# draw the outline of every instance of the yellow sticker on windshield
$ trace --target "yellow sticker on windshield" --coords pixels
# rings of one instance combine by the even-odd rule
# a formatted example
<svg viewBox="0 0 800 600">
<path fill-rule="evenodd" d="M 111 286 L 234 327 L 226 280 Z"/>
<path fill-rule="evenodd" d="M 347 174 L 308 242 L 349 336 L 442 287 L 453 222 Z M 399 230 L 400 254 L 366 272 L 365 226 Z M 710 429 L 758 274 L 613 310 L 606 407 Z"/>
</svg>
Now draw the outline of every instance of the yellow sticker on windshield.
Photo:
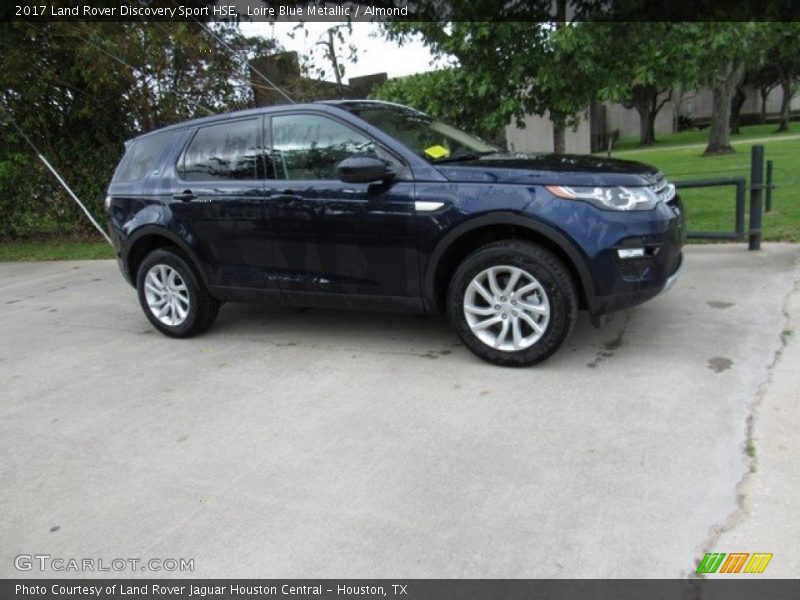
<svg viewBox="0 0 800 600">
<path fill-rule="evenodd" d="M 425 149 L 424 152 L 429 156 L 434 159 L 438 159 L 443 158 L 449 156 L 450 152 L 448 149 L 440 145 L 434 145 Z"/>
</svg>

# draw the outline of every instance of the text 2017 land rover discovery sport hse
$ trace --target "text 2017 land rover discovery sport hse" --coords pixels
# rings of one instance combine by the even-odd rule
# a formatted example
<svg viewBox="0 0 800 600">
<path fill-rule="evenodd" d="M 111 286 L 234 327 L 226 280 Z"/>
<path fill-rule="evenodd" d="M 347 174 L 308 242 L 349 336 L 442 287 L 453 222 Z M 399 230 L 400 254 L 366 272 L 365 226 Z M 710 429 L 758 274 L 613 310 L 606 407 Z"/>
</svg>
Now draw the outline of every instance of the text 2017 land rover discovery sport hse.
<svg viewBox="0 0 800 600">
<path fill-rule="evenodd" d="M 106 202 L 110 231 L 123 274 L 136 288 L 145 314 L 155 327 L 169 336 L 186 337 L 210 327 L 222 302 L 271 300 L 305 306 L 353 307 L 446 312 L 463 343 L 479 357 L 501 365 L 531 365 L 554 353 L 570 333 L 579 309 L 587 309 L 595 322 L 603 314 L 645 301 L 672 285 L 681 265 L 684 233 L 682 209 L 674 189 L 655 168 L 638 163 L 583 156 L 506 154 L 472 136 L 408 107 L 375 101 L 339 101 L 255 109 L 194 120 L 154 131 L 131 141 L 109 187 Z"/>
</svg>

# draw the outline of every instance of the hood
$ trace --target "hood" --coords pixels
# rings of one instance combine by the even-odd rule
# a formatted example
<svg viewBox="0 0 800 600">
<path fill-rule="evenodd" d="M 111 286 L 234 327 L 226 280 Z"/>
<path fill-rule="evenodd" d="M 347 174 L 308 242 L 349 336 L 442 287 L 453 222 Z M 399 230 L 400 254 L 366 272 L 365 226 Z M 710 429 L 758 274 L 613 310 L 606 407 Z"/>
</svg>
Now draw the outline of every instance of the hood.
<svg viewBox="0 0 800 600">
<path fill-rule="evenodd" d="M 664 175 L 654 167 L 639 162 L 605 158 L 588 155 L 548 154 L 502 154 L 498 153 L 467 161 L 434 165 L 451 181 L 460 181 L 494 183 L 515 183 L 519 184 L 592 186 L 609 185 L 640 186 L 656 184 Z"/>
</svg>

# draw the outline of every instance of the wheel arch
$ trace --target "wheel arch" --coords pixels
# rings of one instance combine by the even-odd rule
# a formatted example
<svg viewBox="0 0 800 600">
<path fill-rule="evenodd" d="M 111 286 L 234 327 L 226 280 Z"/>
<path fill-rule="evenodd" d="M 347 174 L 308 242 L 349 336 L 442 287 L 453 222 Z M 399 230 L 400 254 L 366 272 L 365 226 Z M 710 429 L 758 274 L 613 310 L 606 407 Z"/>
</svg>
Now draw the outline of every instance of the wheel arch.
<svg viewBox="0 0 800 600">
<path fill-rule="evenodd" d="M 530 241 L 546 248 L 558 256 L 568 269 L 576 285 L 580 309 L 591 309 L 594 296 L 594 286 L 584 257 L 572 241 L 550 226 L 530 218 L 510 213 L 492 213 L 468 221 L 456 227 L 442 239 L 431 254 L 424 276 L 424 291 L 426 308 L 432 311 L 443 311 L 448 285 L 453 273 L 464 258 L 477 248 L 488 243 L 505 239 L 520 239 Z"/>
<path fill-rule="evenodd" d="M 177 235 L 161 227 L 153 225 L 147 225 L 138 229 L 129 237 L 122 259 L 131 285 L 136 286 L 136 280 L 139 267 L 146 256 L 151 252 L 157 249 L 169 247 L 176 247 L 189 262 L 196 274 L 207 288 L 208 283 L 201 265 L 187 243 Z"/>
</svg>

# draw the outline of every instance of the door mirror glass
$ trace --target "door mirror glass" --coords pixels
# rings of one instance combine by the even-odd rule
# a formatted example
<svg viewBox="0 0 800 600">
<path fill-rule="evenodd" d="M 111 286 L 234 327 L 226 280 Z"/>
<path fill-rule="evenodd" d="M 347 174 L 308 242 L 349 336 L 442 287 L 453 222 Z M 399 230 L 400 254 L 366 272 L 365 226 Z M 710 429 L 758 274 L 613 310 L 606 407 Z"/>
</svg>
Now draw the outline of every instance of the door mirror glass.
<svg viewBox="0 0 800 600">
<path fill-rule="evenodd" d="M 389 180 L 393 175 L 386 163 L 379 159 L 366 156 L 352 156 L 340 161 L 337 167 L 338 178 L 342 181 L 348 183 L 368 183 Z"/>
</svg>

